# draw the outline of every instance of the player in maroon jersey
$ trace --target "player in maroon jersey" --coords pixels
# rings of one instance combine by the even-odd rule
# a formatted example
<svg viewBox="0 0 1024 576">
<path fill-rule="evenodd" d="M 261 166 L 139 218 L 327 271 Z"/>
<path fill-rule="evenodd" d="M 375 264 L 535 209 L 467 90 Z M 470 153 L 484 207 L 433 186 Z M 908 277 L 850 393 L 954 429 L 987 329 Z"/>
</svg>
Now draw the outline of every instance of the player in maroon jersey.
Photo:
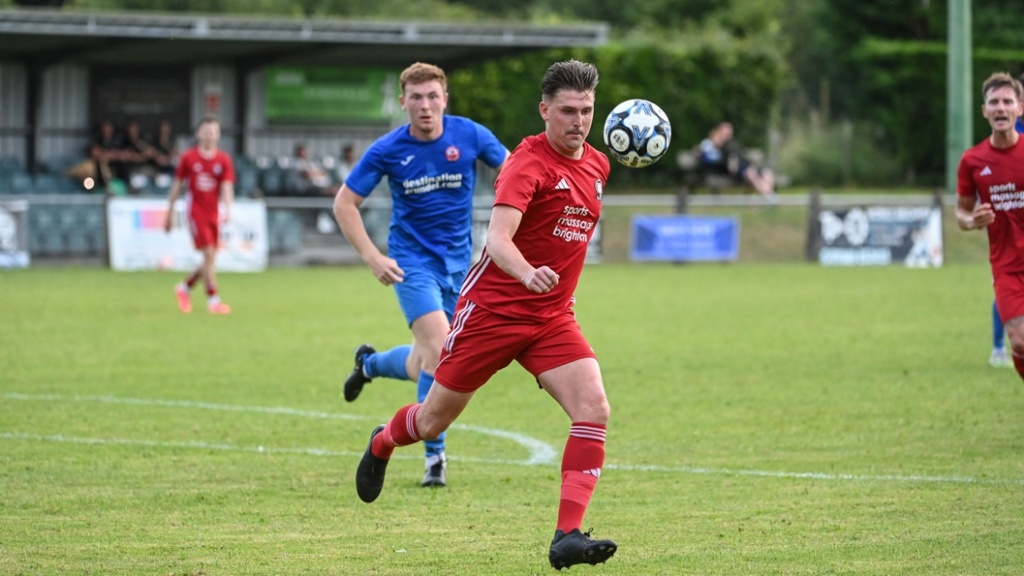
<svg viewBox="0 0 1024 576">
<path fill-rule="evenodd" d="M 235 178 L 232 160 L 228 154 L 218 148 L 220 136 L 220 123 L 215 117 L 205 116 L 199 123 L 196 131 L 197 145 L 181 154 L 169 195 L 165 229 L 169 233 L 173 224 L 173 206 L 181 191 L 183 181 L 188 181 L 188 218 L 195 249 L 202 251 L 202 263 L 179 284 L 174 287 L 181 312 L 191 313 L 190 290 L 201 278 L 206 288 L 208 311 L 217 314 L 228 314 L 231 308 L 221 301 L 217 289 L 215 263 L 218 246 L 220 225 L 228 220 L 234 195 L 233 186 Z M 221 200 L 224 204 L 223 213 L 218 209 Z"/>
<path fill-rule="evenodd" d="M 496 194 L 483 255 L 467 275 L 435 374 L 435 383 L 422 403 L 405 406 L 386 424 L 376 428 L 356 472 L 357 493 L 364 502 L 373 502 L 382 490 L 387 463 L 395 447 L 435 438 L 449 427 L 468 404 L 475 392 L 494 374 L 515 360 L 532 374 L 541 388 L 555 399 L 572 421 L 561 465 L 561 493 L 555 533 L 548 556 L 552 566 L 559 569 L 581 563 L 598 564 L 613 556 L 617 545 L 612 540 L 593 540 L 579 528 L 604 464 L 606 427 L 610 411 L 597 358 L 581 331 L 573 312 L 574 292 L 585 261 L 588 243 L 600 216 L 602 195 L 610 172 L 608 157 L 585 142 L 593 121 L 598 71 L 592 64 L 572 60 L 553 64 L 542 79 L 539 109 L 546 131 L 524 139 L 507 161 L 496 182 Z"/>
<path fill-rule="evenodd" d="M 1024 251 L 1024 144 L 1014 125 L 1022 114 L 1022 84 L 1008 73 L 994 73 L 982 85 L 982 113 L 991 126 L 991 135 L 965 152 L 959 164 L 957 190 L 957 221 L 961 230 L 986 229 L 989 238 L 990 258 L 994 282 L 996 306 L 1011 346 L 1013 365 L 1024 380 Z"/>
</svg>

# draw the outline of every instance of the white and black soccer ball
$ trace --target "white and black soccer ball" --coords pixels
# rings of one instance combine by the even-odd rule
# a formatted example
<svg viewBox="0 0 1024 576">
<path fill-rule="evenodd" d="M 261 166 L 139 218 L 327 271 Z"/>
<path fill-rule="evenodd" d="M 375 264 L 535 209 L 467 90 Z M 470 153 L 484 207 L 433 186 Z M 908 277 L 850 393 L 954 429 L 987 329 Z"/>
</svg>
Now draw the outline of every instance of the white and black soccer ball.
<svg viewBox="0 0 1024 576">
<path fill-rule="evenodd" d="M 620 103 L 610 112 L 605 122 L 603 133 L 604 142 L 612 156 L 623 165 L 633 168 L 641 168 L 651 165 L 666 154 L 671 140 L 671 124 L 665 112 L 657 105 L 645 99 L 630 99 Z"/>
</svg>

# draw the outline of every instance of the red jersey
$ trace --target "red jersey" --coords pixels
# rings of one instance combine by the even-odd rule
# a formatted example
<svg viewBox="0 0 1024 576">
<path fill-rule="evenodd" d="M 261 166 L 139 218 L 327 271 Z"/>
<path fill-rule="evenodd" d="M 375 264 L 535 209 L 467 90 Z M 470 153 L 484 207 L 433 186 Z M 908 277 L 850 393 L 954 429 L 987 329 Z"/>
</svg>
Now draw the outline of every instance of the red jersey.
<svg viewBox="0 0 1024 576">
<path fill-rule="evenodd" d="M 188 197 L 192 219 L 217 218 L 221 186 L 223 182 L 234 182 L 235 178 L 231 156 L 220 150 L 216 150 L 213 156 L 209 158 L 204 157 L 197 147 L 192 147 L 181 155 L 175 174 L 176 179 L 188 181 Z"/>
<path fill-rule="evenodd" d="M 584 265 L 588 245 L 600 216 L 602 195 L 610 172 L 609 158 L 585 142 L 582 158 L 575 160 L 559 154 L 541 133 L 524 139 L 509 157 L 496 182 L 495 205 L 508 205 L 523 212 L 521 223 L 512 240 L 527 261 L 534 267 L 546 265 L 560 276 L 558 284 L 548 293 L 540 294 L 529 291 L 519 280 L 508 275 L 491 260 L 485 248 L 478 263 L 469 270 L 459 295 L 494 313 L 509 317 L 543 319 L 558 315 L 571 306 L 574 292 Z"/>
<path fill-rule="evenodd" d="M 1024 272 L 1024 138 L 1018 138 L 1017 143 L 1009 148 L 1000 149 L 992 147 L 989 138 L 965 151 L 961 159 L 958 170 L 957 195 L 964 197 L 976 197 L 983 203 L 990 203 L 995 213 L 995 221 L 987 227 L 990 251 L 990 262 L 994 274 Z"/>
</svg>

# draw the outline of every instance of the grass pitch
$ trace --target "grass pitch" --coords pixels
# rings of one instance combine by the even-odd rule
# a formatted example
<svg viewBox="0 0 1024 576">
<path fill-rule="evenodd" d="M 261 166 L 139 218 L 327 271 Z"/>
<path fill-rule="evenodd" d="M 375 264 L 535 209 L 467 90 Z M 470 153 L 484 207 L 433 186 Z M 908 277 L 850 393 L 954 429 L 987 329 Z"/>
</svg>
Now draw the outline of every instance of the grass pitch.
<svg viewBox="0 0 1024 576">
<path fill-rule="evenodd" d="M 313 575 L 550 574 L 546 556 L 558 504 L 558 460 L 570 424 L 552 400 L 515 364 L 487 384 L 449 435 L 449 489 L 421 489 L 422 453 L 418 446 L 397 451 L 382 498 L 368 506 L 355 497 L 353 474 L 371 429 L 415 396 L 413 383 L 376 380 L 355 403 L 344 403 L 340 388 L 355 346 L 365 341 L 382 348 L 409 340 L 393 296 L 362 269 L 275 269 L 259 275 L 221 275 L 222 292 L 235 311 L 228 317 L 178 313 L 171 289 L 177 273 L 118 273 L 94 269 L 42 269 L 0 274 L 0 574 Z M 981 262 L 927 270 L 892 268 L 827 269 L 805 264 L 672 266 L 602 265 L 587 267 L 579 291 L 578 316 L 602 363 L 612 410 L 605 470 L 584 524 L 596 537 L 617 539 L 620 551 L 606 565 L 573 567 L 572 574 L 872 575 L 1019 574 L 1024 561 L 1024 386 L 1013 370 L 988 368 L 990 284 L 988 266 Z"/>
</svg>

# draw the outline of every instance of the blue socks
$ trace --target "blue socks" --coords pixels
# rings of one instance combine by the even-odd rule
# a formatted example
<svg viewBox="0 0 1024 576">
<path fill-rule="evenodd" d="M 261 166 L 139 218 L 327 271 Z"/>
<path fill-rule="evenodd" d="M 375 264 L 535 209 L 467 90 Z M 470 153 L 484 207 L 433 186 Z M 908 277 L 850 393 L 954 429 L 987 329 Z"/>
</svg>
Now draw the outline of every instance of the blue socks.
<svg viewBox="0 0 1024 576">
<path fill-rule="evenodd" d="M 992 322 L 993 344 L 993 349 L 1000 349 L 1004 348 L 1004 327 L 1000 318 L 995 302 L 992 303 Z"/>
<path fill-rule="evenodd" d="M 411 345 L 402 345 L 383 352 L 378 352 L 374 354 L 370 354 L 365 357 L 363 366 L 365 375 L 371 378 L 382 377 L 404 380 L 409 379 L 406 369 L 406 362 L 411 352 Z"/>
<path fill-rule="evenodd" d="M 422 403 L 434 382 L 433 375 L 425 372 L 421 370 L 417 383 L 417 401 Z M 432 455 L 442 454 L 445 450 L 445 441 L 446 433 L 442 433 L 436 440 L 424 441 L 425 451 L 428 458 Z"/>
<path fill-rule="evenodd" d="M 409 380 L 406 370 L 406 362 L 411 352 L 411 345 L 401 345 L 383 352 L 366 355 L 363 365 L 365 375 L 371 378 L 382 377 L 403 380 Z M 434 381 L 431 374 L 421 371 L 417 380 L 417 401 L 422 403 Z M 443 453 L 445 449 L 445 432 L 438 439 L 424 442 L 426 457 Z"/>
</svg>

